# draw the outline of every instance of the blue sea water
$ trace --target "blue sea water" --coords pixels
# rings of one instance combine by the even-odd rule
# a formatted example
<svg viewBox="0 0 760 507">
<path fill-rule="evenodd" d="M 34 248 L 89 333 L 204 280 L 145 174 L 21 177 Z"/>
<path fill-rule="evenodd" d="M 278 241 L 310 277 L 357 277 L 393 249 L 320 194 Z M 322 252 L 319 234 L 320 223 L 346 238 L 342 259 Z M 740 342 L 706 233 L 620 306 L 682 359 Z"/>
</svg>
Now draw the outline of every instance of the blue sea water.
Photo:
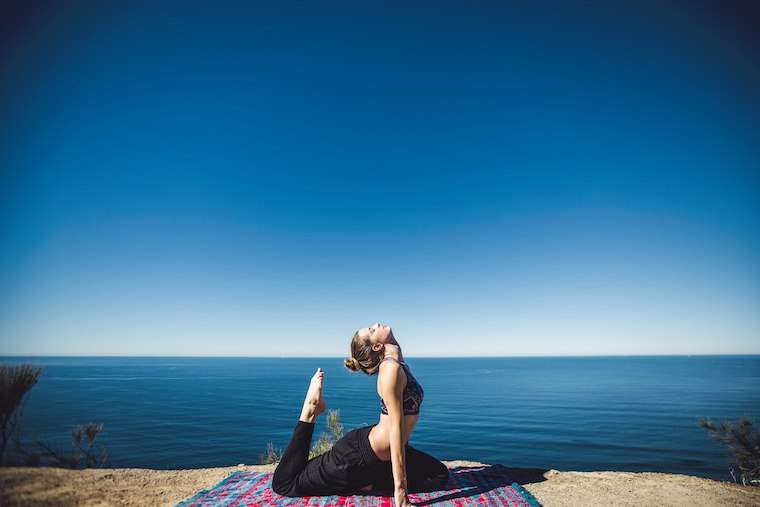
<svg viewBox="0 0 760 507">
<path fill-rule="evenodd" d="M 734 421 L 744 415 L 760 423 L 760 356 L 525 357 L 519 358 L 405 358 L 426 392 L 420 419 L 409 444 L 443 460 L 465 459 L 508 466 L 581 471 L 604 470 L 682 473 L 730 481 L 728 466 L 731 455 L 726 446 L 711 439 L 707 431 L 696 424 L 699 416 Z M 40 380 L 27 397 L 22 416 L 22 436 L 25 441 L 41 440 L 59 448 L 70 449 L 72 426 L 89 422 L 104 423 L 104 430 L 98 438 L 107 450 L 110 467 L 189 468 L 258 463 L 269 442 L 284 450 L 297 420 L 309 381 L 317 366 L 325 371 L 324 397 L 329 408 L 338 409 L 346 432 L 356 427 L 377 422 L 380 410 L 375 378 L 345 370 L 341 358 L 62 357 L 4 357 L 0 361 L 7 364 L 30 363 L 46 366 Z M 322 416 L 317 423 L 314 440 L 327 427 Z"/>
</svg>

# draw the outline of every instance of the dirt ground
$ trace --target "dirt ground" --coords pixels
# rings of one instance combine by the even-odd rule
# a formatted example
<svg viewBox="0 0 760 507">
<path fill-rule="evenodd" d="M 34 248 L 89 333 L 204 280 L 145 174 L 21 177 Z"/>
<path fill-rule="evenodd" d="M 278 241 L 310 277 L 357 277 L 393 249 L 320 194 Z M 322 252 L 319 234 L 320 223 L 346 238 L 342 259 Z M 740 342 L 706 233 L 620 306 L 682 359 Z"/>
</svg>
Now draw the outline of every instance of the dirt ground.
<svg viewBox="0 0 760 507">
<path fill-rule="evenodd" d="M 211 487 L 235 470 L 273 471 L 274 465 L 239 466 L 235 467 L 181 470 L 111 469 L 72 470 L 52 468 L 0 468 L 0 506 L 110 506 L 114 505 L 135 506 L 172 506 L 202 489 Z M 685 507 L 730 506 L 760 507 L 760 488 L 684 475 L 648 472 L 582 472 L 510 468 L 513 478 L 529 491 L 546 507 L 593 506 L 681 506 Z M 448 466 L 482 466 L 481 462 L 445 461 Z"/>
</svg>

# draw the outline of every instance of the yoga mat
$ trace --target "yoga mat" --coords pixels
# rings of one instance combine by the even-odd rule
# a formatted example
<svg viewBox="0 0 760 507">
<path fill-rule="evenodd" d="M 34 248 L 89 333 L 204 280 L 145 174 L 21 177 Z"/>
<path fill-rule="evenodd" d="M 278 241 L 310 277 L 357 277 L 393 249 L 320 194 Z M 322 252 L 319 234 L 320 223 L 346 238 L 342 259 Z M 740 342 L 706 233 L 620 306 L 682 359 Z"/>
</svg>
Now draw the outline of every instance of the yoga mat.
<svg viewBox="0 0 760 507">
<path fill-rule="evenodd" d="M 212 507 L 273 506 L 291 506 L 392 507 L 394 503 L 392 497 L 366 493 L 344 496 L 340 495 L 322 496 L 286 497 L 273 492 L 271 488 L 272 472 L 236 471 L 210 489 L 200 491 L 192 497 L 177 504 L 177 507 Z M 534 496 L 510 477 L 506 468 L 500 465 L 493 466 L 457 467 L 450 468 L 450 476 L 445 488 L 438 491 L 408 494 L 410 501 L 416 505 L 430 505 L 438 507 L 472 507 L 493 506 L 526 507 L 541 507 Z"/>
</svg>

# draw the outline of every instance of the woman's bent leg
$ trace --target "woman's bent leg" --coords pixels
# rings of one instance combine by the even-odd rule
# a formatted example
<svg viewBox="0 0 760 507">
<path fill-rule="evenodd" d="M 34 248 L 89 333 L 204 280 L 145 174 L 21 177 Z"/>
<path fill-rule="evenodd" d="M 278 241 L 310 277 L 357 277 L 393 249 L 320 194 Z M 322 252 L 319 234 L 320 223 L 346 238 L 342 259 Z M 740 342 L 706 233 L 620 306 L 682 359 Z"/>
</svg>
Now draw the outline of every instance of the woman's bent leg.
<svg viewBox="0 0 760 507">
<path fill-rule="evenodd" d="M 340 467 L 335 467 L 332 456 L 328 450 L 327 452 L 317 456 L 308 461 L 306 465 L 299 475 L 294 480 L 289 489 L 282 494 L 293 497 L 318 496 L 341 494 L 345 492 L 346 481 L 345 476 Z"/>
<path fill-rule="evenodd" d="M 405 448 L 405 466 L 407 474 L 407 493 L 436 491 L 444 489 L 449 479 L 449 471 L 446 465 L 434 457 L 407 444 Z M 395 482 L 393 478 L 392 461 L 385 461 L 378 465 L 372 489 L 373 493 L 391 496 L 394 492 Z"/>
<path fill-rule="evenodd" d="M 275 493 L 284 495 L 294 486 L 296 479 L 304 469 L 307 464 L 315 422 L 310 423 L 299 420 L 295 427 L 289 444 L 275 469 L 272 480 L 272 488 Z"/>
<path fill-rule="evenodd" d="M 412 493 L 419 493 L 427 491 L 437 491 L 443 489 L 449 480 L 449 469 L 445 464 L 432 456 L 415 448 L 408 444 L 405 451 L 406 459 L 406 482 L 407 492 Z"/>
<path fill-rule="evenodd" d="M 444 488 L 449 478 L 449 471 L 446 465 L 434 457 L 407 444 L 405 448 L 407 479 L 407 490 L 409 493 L 420 492 L 427 492 L 440 490 Z"/>
<path fill-rule="evenodd" d="M 351 480 L 356 471 L 360 460 L 359 450 L 354 443 L 354 433 L 352 432 L 338 440 L 330 450 L 308 460 L 308 457 L 314 425 L 299 420 L 294 431 L 291 441 L 275 471 L 272 480 L 272 490 L 277 494 L 290 497 L 319 496 L 352 493 Z"/>
</svg>

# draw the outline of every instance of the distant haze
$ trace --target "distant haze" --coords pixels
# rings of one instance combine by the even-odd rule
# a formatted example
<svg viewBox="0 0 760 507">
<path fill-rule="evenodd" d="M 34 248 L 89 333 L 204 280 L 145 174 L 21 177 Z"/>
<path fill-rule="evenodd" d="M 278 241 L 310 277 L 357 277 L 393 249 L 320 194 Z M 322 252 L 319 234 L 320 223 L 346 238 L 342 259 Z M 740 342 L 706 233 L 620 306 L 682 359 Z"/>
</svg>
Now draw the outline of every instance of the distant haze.
<svg viewBox="0 0 760 507">
<path fill-rule="evenodd" d="M 353 331 L 378 321 L 391 324 L 407 356 L 476 356 L 760 353 L 760 68 L 755 51 L 760 45 L 749 14 L 726 4 L 589 2 L 533 5 L 359 4 L 138 5 L 108 3 L 39 5 L 4 3 L 0 10 L 0 333 L 0 355 L 41 354 L 347 356 Z"/>
</svg>

